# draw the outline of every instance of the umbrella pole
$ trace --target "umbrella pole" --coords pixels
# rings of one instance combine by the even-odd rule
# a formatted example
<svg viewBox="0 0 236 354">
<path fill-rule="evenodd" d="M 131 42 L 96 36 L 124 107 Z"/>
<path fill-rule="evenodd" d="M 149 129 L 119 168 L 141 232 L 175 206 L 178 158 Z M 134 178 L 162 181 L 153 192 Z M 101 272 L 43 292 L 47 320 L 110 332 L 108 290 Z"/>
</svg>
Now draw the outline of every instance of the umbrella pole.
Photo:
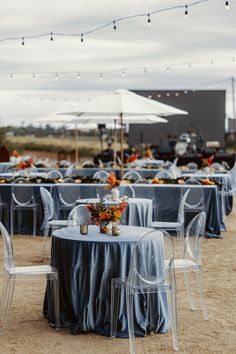
<svg viewBox="0 0 236 354">
<path fill-rule="evenodd" d="M 117 150 L 117 131 L 116 122 L 116 118 L 114 121 L 114 150 L 113 159 L 116 164 L 117 152 L 116 154 Z"/>
<path fill-rule="evenodd" d="M 75 137 L 75 161 L 77 165 L 79 161 L 79 151 L 78 136 L 78 130 L 77 121 L 75 124 L 75 131 L 74 129 Z"/>
<path fill-rule="evenodd" d="M 121 178 L 123 177 L 124 173 L 124 134 L 123 117 L 123 113 L 120 113 L 120 121 L 121 125 L 120 132 L 120 145 L 121 161 Z"/>
</svg>

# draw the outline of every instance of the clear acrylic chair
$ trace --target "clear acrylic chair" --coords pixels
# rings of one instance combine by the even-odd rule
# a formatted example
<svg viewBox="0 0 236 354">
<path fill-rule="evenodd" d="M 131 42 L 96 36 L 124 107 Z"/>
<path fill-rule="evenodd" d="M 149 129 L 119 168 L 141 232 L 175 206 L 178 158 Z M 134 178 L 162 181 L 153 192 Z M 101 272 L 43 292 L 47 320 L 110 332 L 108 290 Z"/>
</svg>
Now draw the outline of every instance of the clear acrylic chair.
<svg viewBox="0 0 236 354">
<path fill-rule="evenodd" d="M 194 162 L 189 162 L 188 164 L 187 162 L 187 167 L 191 170 L 197 170 L 198 168 L 198 164 Z"/>
<path fill-rule="evenodd" d="M 221 163 L 222 167 L 226 170 L 230 170 L 230 167 L 227 161 L 221 161 Z"/>
<path fill-rule="evenodd" d="M 3 335 L 7 327 L 9 320 L 9 315 L 14 293 L 15 284 L 15 280 L 20 277 L 29 277 L 29 276 L 37 278 L 40 277 L 44 277 L 52 283 L 54 295 L 55 326 L 57 331 L 59 328 L 59 290 L 58 277 L 57 270 L 49 265 L 33 266 L 27 266 L 15 267 L 13 253 L 13 248 L 11 238 L 8 233 L 6 229 L 0 221 L 0 230 L 3 238 L 4 246 L 4 280 L 2 290 L 2 295 L 0 307 L 0 335 Z"/>
<path fill-rule="evenodd" d="M 196 179 L 192 178 L 189 178 L 189 179 L 185 181 L 185 185 L 188 185 L 189 192 L 185 202 L 185 212 L 193 212 L 198 213 L 202 211 L 204 211 L 204 191 L 202 186 L 201 188 L 201 182 Z M 181 194 L 184 194 L 185 190 L 186 189 L 182 189 Z M 191 187 L 191 185 L 193 186 L 195 187 Z"/>
<path fill-rule="evenodd" d="M 180 169 L 174 164 L 172 164 L 168 170 L 168 172 L 173 176 L 171 177 L 175 179 L 181 177 L 182 175 L 182 173 Z"/>
<path fill-rule="evenodd" d="M 133 187 L 128 185 L 126 186 L 119 186 L 118 189 L 120 193 L 121 198 L 124 195 L 128 196 L 130 198 L 135 198 L 135 191 Z"/>
<path fill-rule="evenodd" d="M 172 174 L 170 172 L 166 171 L 161 171 L 157 173 L 154 178 L 165 179 L 170 179 L 172 178 Z"/>
<path fill-rule="evenodd" d="M 54 170 L 49 171 L 47 174 L 47 178 L 50 179 L 63 179 L 63 176 L 61 172 L 57 170 L 54 169 Z"/>
<path fill-rule="evenodd" d="M 218 170 L 218 171 L 222 169 L 222 167 L 221 163 L 217 162 L 213 163 L 212 163 L 210 167 L 211 168 L 215 169 L 213 170 Z"/>
<path fill-rule="evenodd" d="M 90 224 L 90 213 L 86 207 L 85 205 L 80 205 L 76 206 L 70 211 L 67 222 L 68 224 L 68 226 L 77 226 L 83 224 Z"/>
<path fill-rule="evenodd" d="M 8 225 L 10 220 L 9 219 L 9 204 L 3 201 L 2 199 L 2 195 L 0 193 L 0 220 L 5 220 L 5 224 Z"/>
<path fill-rule="evenodd" d="M 135 180 L 134 184 L 148 184 L 149 183 L 148 179 L 147 179 L 143 177 L 140 178 Z"/>
<path fill-rule="evenodd" d="M 54 206 L 54 202 L 52 197 L 50 193 L 46 188 L 42 187 L 40 187 L 40 192 L 43 204 L 44 210 L 44 220 L 42 226 L 44 230 L 44 237 L 42 249 L 40 259 L 42 263 L 46 247 L 47 239 L 50 230 L 52 231 L 59 228 L 66 227 L 67 225 L 67 220 L 60 220 L 54 219 L 55 210 Z"/>
<path fill-rule="evenodd" d="M 182 196 L 181 195 L 178 211 L 177 219 L 175 222 L 159 221 L 153 221 L 152 223 L 152 227 L 156 229 L 163 229 L 169 231 L 176 231 L 178 237 L 181 237 L 181 240 L 184 236 L 184 225 L 185 219 L 184 212 L 184 208 L 186 201 L 188 195 L 190 190 L 186 190 Z"/>
<path fill-rule="evenodd" d="M 69 211 L 74 207 L 76 206 L 76 200 L 80 198 L 80 195 L 81 191 L 79 186 L 75 184 L 71 186 L 67 184 L 59 184 L 55 187 L 53 188 L 57 188 L 58 192 L 58 202 L 57 209 L 59 213 L 65 211 Z"/>
<path fill-rule="evenodd" d="M 201 238 L 205 236 L 206 215 L 204 211 L 195 216 L 191 221 L 187 227 L 183 253 L 183 259 L 175 259 L 174 262 L 175 273 L 183 272 L 185 276 L 185 280 L 190 306 L 192 310 L 196 310 L 191 291 L 188 273 L 191 272 L 195 272 L 197 277 L 198 288 L 200 297 L 201 307 L 204 315 L 204 319 L 207 320 L 209 319 L 207 309 L 205 304 L 203 288 L 202 279 L 202 274 L 201 251 Z"/>
<path fill-rule="evenodd" d="M 67 168 L 65 173 L 65 177 L 69 177 L 73 176 L 73 172 L 75 167 L 73 163 L 72 165 L 71 165 Z"/>
<path fill-rule="evenodd" d="M 125 173 L 122 178 L 124 181 L 124 179 L 131 180 L 137 180 L 142 178 L 142 176 L 136 171 L 129 171 Z"/>
<path fill-rule="evenodd" d="M 96 179 L 100 181 L 101 182 L 107 182 L 107 179 L 109 175 L 107 171 L 98 171 L 93 175 L 93 179 Z"/>
<path fill-rule="evenodd" d="M 153 230 L 142 237 L 137 243 L 133 252 L 129 273 L 127 278 L 116 278 L 112 279 L 111 290 L 111 337 L 116 337 L 119 305 L 120 292 L 126 290 L 126 296 L 127 312 L 130 352 L 131 354 L 135 354 L 136 350 L 135 346 L 134 319 L 133 310 L 134 312 L 135 295 L 146 294 L 142 299 L 146 302 L 147 310 L 150 323 L 150 331 L 155 331 L 155 322 L 159 315 L 155 310 L 153 300 L 155 300 L 154 294 L 157 293 L 161 296 L 168 296 L 168 310 L 169 328 L 172 327 L 173 341 L 174 350 L 178 350 L 177 320 L 176 297 L 176 282 L 174 268 L 174 244 L 173 240 L 167 232 L 163 231 Z M 162 304 L 167 303 L 163 299 Z"/>
<path fill-rule="evenodd" d="M 18 219 L 20 216 L 20 212 L 26 211 L 31 212 L 32 212 L 33 216 L 33 236 L 37 235 L 36 234 L 37 228 L 37 215 L 38 203 L 35 202 L 34 190 L 33 188 L 25 178 L 19 177 L 14 182 L 12 186 L 12 191 L 10 219 L 10 232 L 12 236 L 14 234 L 15 218 L 15 214 L 17 211 L 18 215 Z M 26 185 L 21 185 L 24 184 Z"/>
</svg>

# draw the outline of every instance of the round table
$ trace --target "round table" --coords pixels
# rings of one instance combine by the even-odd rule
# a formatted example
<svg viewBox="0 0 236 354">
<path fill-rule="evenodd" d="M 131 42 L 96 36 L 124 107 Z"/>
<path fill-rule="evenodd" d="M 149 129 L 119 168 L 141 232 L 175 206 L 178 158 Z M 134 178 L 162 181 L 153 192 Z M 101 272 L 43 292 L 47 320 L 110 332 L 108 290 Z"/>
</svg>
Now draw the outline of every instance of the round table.
<svg viewBox="0 0 236 354">
<path fill-rule="evenodd" d="M 131 258 L 133 250 L 138 240 L 153 229 L 129 226 L 121 226 L 121 234 L 117 237 L 99 233 L 99 228 L 95 226 L 89 226 L 89 233 L 85 236 L 80 234 L 79 227 L 71 227 L 54 231 L 52 238 L 52 259 L 51 264 L 58 269 L 58 273 L 60 290 L 60 323 L 61 327 L 70 328 L 72 334 L 87 332 L 95 332 L 100 334 L 109 336 L 110 330 L 110 312 L 111 282 L 112 278 L 124 278 L 128 276 L 131 262 Z M 146 296 L 141 294 L 142 299 L 138 298 L 135 302 L 134 317 L 135 315 L 135 331 L 136 335 L 145 336 L 149 330 L 147 302 L 143 297 Z M 156 317 L 155 328 L 156 332 L 168 332 L 168 310 L 165 293 L 158 295 L 156 308 L 159 314 Z M 128 333 L 127 324 L 125 299 L 125 295 L 122 291 L 120 299 L 120 304 L 118 320 L 118 331 L 117 335 L 121 337 L 127 337 Z M 54 323 L 53 291 L 48 283 L 45 297 L 44 312 L 50 323 Z M 163 251 L 163 236 L 159 230 L 158 235 L 160 258 Z"/>
</svg>

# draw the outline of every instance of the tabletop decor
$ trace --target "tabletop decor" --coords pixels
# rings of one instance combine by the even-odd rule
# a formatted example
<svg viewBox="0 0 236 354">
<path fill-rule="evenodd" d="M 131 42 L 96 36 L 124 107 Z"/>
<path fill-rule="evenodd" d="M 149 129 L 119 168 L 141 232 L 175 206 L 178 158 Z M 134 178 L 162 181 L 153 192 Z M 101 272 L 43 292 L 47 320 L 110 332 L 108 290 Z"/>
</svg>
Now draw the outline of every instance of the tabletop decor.
<svg viewBox="0 0 236 354">
<path fill-rule="evenodd" d="M 12 169 L 17 170 L 21 170 L 30 169 L 34 167 L 34 163 L 33 159 L 29 158 L 29 159 L 22 161 L 18 162 L 16 165 L 12 166 Z"/>
<path fill-rule="evenodd" d="M 120 184 L 120 180 L 117 179 L 115 174 L 112 170 L 109 175 L 107 179 L 107 183 L 108 183 L 107 189 L 111 189 L 111 199 L 115 201 L 119 199 L 119 190 L 117 188 Z"/>
<path fill-rule="evenodd" d="M 127 208 L 127 203 L 123 200 L 117 205 L 107 206 L 106 207 L 105 202 L 102 198 L 98 203 L 91 204 L 87 204 L 86 206 L 89 211 L 91 215 L 90 222 L 100 227 L 100 232 L 103 233 L 108 233 L 110 230 L 109 226 L 111 222 L 112 224 L 113 232 L 118 233 L 117 229 L 119 229 L 119 223 L 122 216 L 123 211 Z"/>
</svg>

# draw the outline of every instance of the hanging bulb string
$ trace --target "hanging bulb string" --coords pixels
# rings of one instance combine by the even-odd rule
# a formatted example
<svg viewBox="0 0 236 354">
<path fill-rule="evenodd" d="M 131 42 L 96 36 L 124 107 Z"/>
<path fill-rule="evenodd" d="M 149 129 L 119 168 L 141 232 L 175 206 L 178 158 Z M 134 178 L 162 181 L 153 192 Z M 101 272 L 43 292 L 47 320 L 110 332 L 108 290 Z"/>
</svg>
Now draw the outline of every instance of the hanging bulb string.
<svg viewBox="0 0 236 354">
<path fill-rule="evenodd" d="M 186 4 L 181 4 L 183 5 L 177 5 L 170 7 L 159 9 L 145 13 L 136 14 L 122 17 L 113 20 L 86 31 L 78 33 L 67 33 L 52 31 L 54 32 L 43 33 L 35 35 L 32 35 L 24 36 L 24 39 L 34 39 L 38 38 L 49 37 L 49 35 L 52 41 L 56 36 L 71 37 L 77 37 L 86 36 L 111 26 L 113 25 L 113 28 L 116 29 L 117 25 L 118 22 L 134 19 L 140 17 L 147 17 L 148 15 L 148 24 L 151 24 L 151 20 L 150 17 L 156 14 L 160 13 L 167 12 L 178 9 L 186 9 Z M 193 7 L 201 4 L 215 1 L 217 0 L 197 0 L 187 5 L 187 8 Z M 22 35 L 18 37 L 10 37 L 2 38 L 1 37 L 0 42 L 8 41 L 12 41 L 22 39 Z M 226 1 L 227 5 L 229 8 L 229 1 Z"/>
</svg>

